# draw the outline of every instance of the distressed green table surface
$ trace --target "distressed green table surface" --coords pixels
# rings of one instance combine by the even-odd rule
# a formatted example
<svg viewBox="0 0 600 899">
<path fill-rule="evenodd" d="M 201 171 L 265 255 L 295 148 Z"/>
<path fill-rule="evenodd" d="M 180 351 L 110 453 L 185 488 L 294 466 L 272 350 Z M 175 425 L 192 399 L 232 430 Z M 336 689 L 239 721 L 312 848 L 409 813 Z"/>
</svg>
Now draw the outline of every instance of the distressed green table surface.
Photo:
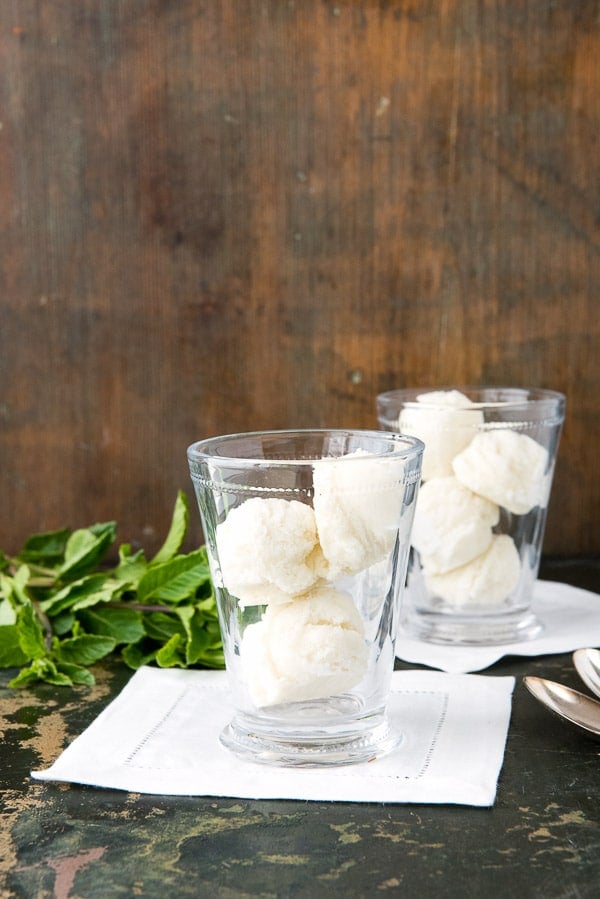
<svg viewBox="0 0 600 899">
<path fill-rule="evenodd" d="M 367 804 L 158 797 L 75 786 L 34 783 L 28 771 L 51 763 L 70 740 L 83 730 L 131 676 L 121 665 L 101 668 L 94 689 L 59 690 L 43 685 L 19 693 L 8 689 L 9 672 L 0 673 L 1 720 L 2 828 L 0 839 L 0 896 L 66 899 L 123 896 L 166 897 L 307 897 L 389 896 L 448 897 L 596 897 L 600 890 L 600 744 L 561 723 L 535 702 L 521 683 L 523 674 L 534 673 L 578 686 L 569 654 L 526 660 L 506 660 L 489 669 L 490 676 L 511 674 L 517 677 L 512 718 L 496 804 L 491 810 L 452 806 Z M 600 592 L 600 560 L 546 562 L 542 575 Z"/>
</svg>

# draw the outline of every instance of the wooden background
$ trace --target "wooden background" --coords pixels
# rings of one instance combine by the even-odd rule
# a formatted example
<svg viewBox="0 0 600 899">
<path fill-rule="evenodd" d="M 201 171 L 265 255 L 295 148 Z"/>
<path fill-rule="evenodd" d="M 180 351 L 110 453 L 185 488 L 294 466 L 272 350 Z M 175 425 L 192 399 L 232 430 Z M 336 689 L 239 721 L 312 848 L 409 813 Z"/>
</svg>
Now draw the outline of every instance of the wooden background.
<svg viewBox="0 0 600 899">
<path fill-rule="evenodd" d="M 30 532 L 115 518 L 119 539 L 154 550 L 162 541 L 178 487 L 192 496 L 184 450 L 194 439 L 235 430 L 305 426 L 376 426 L 374 395 L 392 387 L 474 383 L 551 387 L 566 392 L 568 408 L 547 532 L 547 555 L 600 553 L 599 498 L 600 366 L 598 360 L 600 262 L 600 3 L 589 0 L 364 0 L 2 0 L 0 7 L 0 547 L 13 552 Z M 194 541 L 201 539 L 199 517 L 193 505 Z"/>
</svg>

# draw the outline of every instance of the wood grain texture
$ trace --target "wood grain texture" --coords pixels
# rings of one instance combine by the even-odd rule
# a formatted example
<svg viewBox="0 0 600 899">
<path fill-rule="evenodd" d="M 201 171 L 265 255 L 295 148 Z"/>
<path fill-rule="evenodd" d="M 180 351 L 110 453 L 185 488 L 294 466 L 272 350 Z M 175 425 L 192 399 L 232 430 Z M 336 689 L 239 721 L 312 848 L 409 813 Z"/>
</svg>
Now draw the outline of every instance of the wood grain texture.
<svg viewBox="0 0 600 899">
<path fill-rule="evenodd" d="M 105 4 L 90 0 L 8 0 L 0 5 L 0 247 L 2 255 L 0 302 L 0 547 L 15 551 L 30 531 L 117 518 L 120 539 L 152 549 L 160 543 L 178 487 L 191 493 L 184 448 L 205 435 L 267 427 L 376 426 L 374 399 L 378 391 L 403 386 L 478 383 L 551 387 L 566 392 L 568 409 L 547 529 L 545 552 L 557 555 L 598 553 L 600 391 L 598 289 L 600 282 L 600 184 L 597 155 L 600 118 L 600 3 L 589 0 L 529 0 L 508 4 L 484 0 L 388 0 L 337 3 L 320 0 L 121 0 Z"/>
</svg>

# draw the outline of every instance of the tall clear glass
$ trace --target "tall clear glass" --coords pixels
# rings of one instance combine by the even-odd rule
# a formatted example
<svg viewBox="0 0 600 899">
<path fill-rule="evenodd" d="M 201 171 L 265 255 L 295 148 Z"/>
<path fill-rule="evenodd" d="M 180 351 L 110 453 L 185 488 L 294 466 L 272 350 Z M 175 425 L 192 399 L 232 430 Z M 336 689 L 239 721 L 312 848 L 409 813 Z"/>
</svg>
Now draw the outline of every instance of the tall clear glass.
<svg viewBox="0 0 600 899">
<path fill-rule="evenodd" d="M 411 527 L 421 473 L 422 444 L 418 439 L 375 431 L 347 430 L 296 430 L 227 435 L 197 442 L 188 448 L 188 460 L 199 507 L 216 594 L 225 657 L 235 716 L 220 737 L 224 745 L 243 758 L 270 764 L 321 766 L 364 761 L 395 749 L 402 737 L 389 727 L 386 710 L 394 661 L 400 599 L 405 579 Z"/>
<path fill-rule="evenodd" d="M 477 645 L 511 643 L 536 637 L 544 627 L 532 609 L 532 591 L 539 567 L 549 498 L 565 408 L 565 397 L 560 393 L 538 389 L 495 387 L 447 387 L 394 390 L 377 396 L 377 415 L 383 430 L 418 436 L 425 444 L 422 471 L 423 479 L 415 516 L 407 586 L 402 616 L 403 626 L 410 634 L 431 642 Z"/>
</svg>

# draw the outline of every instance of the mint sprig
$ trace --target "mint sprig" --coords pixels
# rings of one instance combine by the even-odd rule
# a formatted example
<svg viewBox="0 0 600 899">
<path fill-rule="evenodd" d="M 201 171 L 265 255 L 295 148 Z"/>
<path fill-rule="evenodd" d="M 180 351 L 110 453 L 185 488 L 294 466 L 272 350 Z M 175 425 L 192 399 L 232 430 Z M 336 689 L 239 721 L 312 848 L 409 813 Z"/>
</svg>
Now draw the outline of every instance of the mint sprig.
<svg viewBox="0 0 600 899">
<path fill-rule="evenodd" d="M 120 545 L 117 565 L 109 568 L 104 560 L 116 537 L 116 523 L 111 521 L 72 531 L 65 529 L 32 535 L 14 558 L 0 551 L 0 668 L 21 668 L 9 684 L 16 688 L 39 680 L 56 685 L 94 684 L 94 677 L 90 669 L 97 661 L 116 653 L 133 670 L 146 663 L 165 667 L 225 667 L 216 607 L 205 546 L 186 554 L 180 552 L 189 527 L 189 508 L 186 493 L 178 492 L 170 528 L 162 546 L 152 559 L 147 560 L 142 549 L 134 553 L 128 543 Z"/>
</svg>

